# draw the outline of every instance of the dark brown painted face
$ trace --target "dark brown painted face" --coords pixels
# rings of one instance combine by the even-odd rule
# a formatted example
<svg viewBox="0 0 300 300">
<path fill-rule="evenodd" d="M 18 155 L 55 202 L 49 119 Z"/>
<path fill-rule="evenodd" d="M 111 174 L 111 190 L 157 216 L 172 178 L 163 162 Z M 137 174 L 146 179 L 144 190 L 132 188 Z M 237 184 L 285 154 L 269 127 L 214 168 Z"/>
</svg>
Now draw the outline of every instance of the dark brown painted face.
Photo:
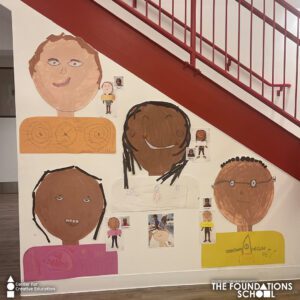
<svg viewBox="0 0 300 300">
<path fill-rule="evenodd" d="M 141 106 L 140 111 L 131 117 L 128 121 L 128 127 L 126 134 L 130 143 L 137 150 L 134 150 L 134 155 L 139 164 L 146 170 L 147 170 L 150 176 L 157 176 L 162 175 L 169 171 L 173 165 L 180 161 L 185 156 L 185 149 L 188 145 L 188 143 L 185 139 L 187 134 L 187 125 L 184 116 L 174 108 L 151 104 L 144 105 L 146 106 Z"/>
<path fill-rule="evenodd" d="M 274 190 L 274 183 L 271 175 L 268 169 L 264 167 L 258 162 L 233 161 L 224 166 L 219 173 L 215 181 L 214 188 L 214 193 L 217 206 L 225 218 L 237 226 L 238 231 L 252 231 L 252 225 L 257 223 L 263 219 L 267 213 L 273 200 Z"/>
<path fill-rule="evenodd" d="M 65 170 L 49 173 L 41 183 L 36 192 L 35 211 L 42 225 L 46 228 L 48 232 L 62 240 L 63 244 L 78 244 L 79 240 L 83 238 L 93 230 L 97 224 L 104 207 L 104 198 L 102 192 L 96 179 L 79 171 L 78 169 L 67 169 Z"/>
</svg>

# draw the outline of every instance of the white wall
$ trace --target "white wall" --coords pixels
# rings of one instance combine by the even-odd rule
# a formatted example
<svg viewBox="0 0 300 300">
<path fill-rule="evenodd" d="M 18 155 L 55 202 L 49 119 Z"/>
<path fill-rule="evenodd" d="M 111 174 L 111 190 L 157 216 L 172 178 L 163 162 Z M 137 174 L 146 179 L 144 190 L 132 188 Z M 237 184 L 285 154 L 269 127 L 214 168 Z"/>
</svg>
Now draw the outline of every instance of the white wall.
<svg viewBox="0 0 300 300">
<path fill-rule="evenodd" d="M 127 232 L 125 250 L 119 253 L 119 276 L 99 276 L 44 282 L 42 284 L 56 287 L 58 293 L 154 286 L 207 283 L 215 278 L 252 278 L 269 280 L 276 279 L 300 278 L 300 246 L 298 230 L 300 226 L 300 215 L 299 202 L 300 186 L 298 181 L 287 174 L 192 113 L 181 107 L 190 117 L 192 128 L 210 128 L 210 151 L 211 158 L 209 162 L 197 163 L 189 163 L 183 173 L 197 178 L 201 191 L 201 196 L 212 196 L 211 186 L 220 168 L 220 164 L 232 157 L 245 155 L 261 159 L 267 164 L 271 174 L 277 177 L 274 202 L 267 216 L 255 226 L 255 230 L 273 230 L 281 232 L 285 236 L 286 250 L 286 264 L 274 266 L 237 267 L 218 269 L 202 269 L 200 264 L 201 250 L 199 239 L 199 210 L 175 210 L 176 244 L 174 248 L 150 251 L 147 247 L 147 222 L 148 212 L 130 213 L 132 228 Z M 44 171 L 72 165 L 77 165 L 90 173 L 103 178 L 103 184 L 108 203 L 107 216 L 111 215 L 112 187 L 116 179 L 123 177 L 121 138 L 126 112 L 135 104 L 145 101 L 155 100 L 175 102 L 100 53 L 99 54 L 103 72 L 103 81 L 110 80 L 117 75 L 124 76 L 125 87 L 117 92 L 117 101 L 112 108 L 117 111 L 117 117 L 110 117 L 117 129 L 117 153 L 108 155 L 98 154 L 18 154 L 19 168 L 19 203 L 21 276 L 23 277 L 22 259 L 25 252 L 30 247 L 47 245 L 45 238 L 32 222 L 31 207 L 31 195 L 33 188 Z M 13 10 L 13 18 L 15 76 L 17 115 L 17 129 L 25 118 L 36 116 L 55 116 L 55 111 L 43 101 L 35 88 L 28 71 L 28 62 L 38 45 L 50 34 L 59 34 L 66 31 L 22 3 L 0 0 Z M 105 116 L 103 104 L 99 101 L 100 93 L 96 99 L 75 115 L 79 116 Z M 235 226 L 224 219 L 220 212 L 215 211 L 215 220 L 219 231 L 227 232 L 236 230 Z M 106 234 L 105 229 L 102 225 L 97 243 L 104 243 Z M 81 240 L 81 244 L 94 243 L 91 234 Z M 50 236 L 53 245 L 62 244 L 56 237 Z"/>
<path fill-rule="evenodd" d="M 198 61 L 197 66 L 201 71 L 205 75 L 229 91 L 240 99 L 256 109 L 295 135 L 300 137 L 300 128 L 264 104 L 206 65 Z M 93 0 L 140 31 L 163 47 L 167 49 L 184 61 L 189 61 L 189 56 L 187 53 L 128 12 L 112 1 L 100 0 Z M 289 113 L 293 113 L 294 105 L 295 77 L 296 63 L 295 65 L 296 48 L 294 44 L 287 40 L 287 59 L 286 82 L 291 83 L 292 86 L 287 93 L 286 100 L 286 108 Z M 237 58 L 237 19 L 238 6 L 236 0 L 228 0 L 228 53 Z M 250 53 L 249 54 L 250 28 L 250 13 L 241 6 L 241 62 L 249 67 Z M 262 21 L 255 17 L 253 19 L 253 41 L 255 46 L 253 49 L 253 68 L 257 73 L 261 74 L 262 44 Z M 224 47 L 225 42 L 225 1 L 216 1 L 216 21 L 215 35 L 217 46 Z M 283 83 L 283 34 L 276 33 L 275 40 L 276 44 L 275 51 L 275 74 L 274 83 Z M 266 29 L 265 64 L 265 76 L 268 81 L 272 83 L 272 47 L 271 49 L 273 35 L 272 31 L 267 24 Z M 203 35 L 212 41 L 212 5 L 213 1 L 203 1 Z M 184 21 L 184 1 L 175 1 L 175 14 L 182 21 Z M 288 14 L 288 27 L 296 36 L 296 18 L 292 15 Z M 277 6 L 276 13 L 276 21 L 284 27 L 284 10 Z M 272 17 L 273 8 L 272 1 L 266 1 L 266 12 L 268 16 Z M 215 54 L 216 63 L 224 68 L 224 57 Z M 241 81 L 247 84 L 249 83 L 249 74 L 241 72 Z M 211 48 L 203 47 L 203 54 L 210 59 L 212 54 Z M 162 5 L 166 10 L 171 11 L 171 1 L 163 0 Z M 261 83 L 254 80 L 253 87 L 256 91 L 261 92 Z M 254 0 L 254 6 L 262 11 L 262 1 L 258 0 Z M 230 73 L 234 76 L 237 74 L 237 69 L 233 63 Z M 138 8 L 144 14 L 145 8 L 142 2 L 138 2 Z M 176 36 L 183 41 L 183 33 L 175 29 Z M 270 96 L 271 92 L 271 88 L 265 86 L 265 95 Z M 274 97 L 276 104 L 281 105 L 282 97 Z M 157 16 L 152 9 L 151 18 L 157 22 Z M 170 23 L 162 21 L 166 29 L 170 31 Z M 197 13 L 197 20 L 199 20 L 200 13 L 198 8 Z M 200 25 L 198 21 L 197 26 L 197 31 L 200 32 Z M 189 5 L 187 11 L 187 20 L 189 20 Z M 298 116 L 300 113 L 300 107 L 298 104 Z M 300 87 L 300 80 L 298 86 L 298 91 Z M 131 4 L 130 0 L 126 1 Z M 186 40 L 189 41 L 188 35 Z M 158 0 L 153 1 L 158 3 Z"/>
<path fill-rule="evenodd" d="M 16 123 L 16 118 L 0 118 L 0 177 L 0 182 L 17 182 L 18 180 L 17 152 L 17 146 Z"/>
</svg>

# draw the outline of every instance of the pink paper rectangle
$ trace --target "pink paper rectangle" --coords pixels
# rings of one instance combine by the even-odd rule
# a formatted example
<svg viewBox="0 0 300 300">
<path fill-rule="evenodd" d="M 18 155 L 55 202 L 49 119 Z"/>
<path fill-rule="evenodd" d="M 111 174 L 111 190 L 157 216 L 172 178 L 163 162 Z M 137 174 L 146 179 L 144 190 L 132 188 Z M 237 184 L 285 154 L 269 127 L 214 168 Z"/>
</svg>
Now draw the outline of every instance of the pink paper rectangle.
<svg viewBox="0 0 300 300">
<path fill-rule="evenodd" d="M 89 245 L 53 246 L 32 247 L 25 252 L 23 260 L 24 270 L 24 281 L 30 281 L 53 280 L 79 277 L 118 274 L 118 256 L 117 252 L 106 252 L 105 244 L 87 244 Z"/>
</svg>

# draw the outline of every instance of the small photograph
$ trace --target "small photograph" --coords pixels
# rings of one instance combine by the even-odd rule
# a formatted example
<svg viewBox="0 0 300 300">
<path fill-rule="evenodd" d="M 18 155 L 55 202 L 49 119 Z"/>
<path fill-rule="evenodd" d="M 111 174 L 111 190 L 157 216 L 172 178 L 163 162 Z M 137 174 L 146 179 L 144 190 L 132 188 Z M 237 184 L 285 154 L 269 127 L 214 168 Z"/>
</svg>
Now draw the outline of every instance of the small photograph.
<svg viewBox="0 0 300 300">
<path fill-rule="evenodd" d="M 123 88 L 124 84 L 124 77 L 122 76 L 114 76 L 114 85 L 117 89 L 119 88 Z"/>
<path fill-rule="evenodd" d="M 128 216 L 123 217 L 119 218 L 121 219 L 121 227 L 125 229 L 128 228 L 130 228 L 130 217 Z"/>
<path fill-rule="evenodd" d="M 203 198 L 202 201 L 202 207 L 208 210 L 212 207 L 212 199 L 210 198 Z"/>
<path fill-rule="evenodd" d="M 187 147 L 186 150 L 186 159 L 189 160 L 195 160 L 196 158 L 196 150 L 198 149 L 194 148 L 191 148 Z"/>
<path fill-rule="evenodd" d="M 200 218 L 201 238 L 201 242 L 202 244 L 211 243 L 215 243 L 216 241 L 216 236 L 214 228 L 213 218 L 213 214 L 212 211 L 209 211 L 207 210 L 200 213 Z"/>
<path fill-rule="evenodd" d="M 122 222 L 121 218 L 114 217 L 110 217 L 107 221 L 107 226 L 108 228 L 106 238 L 106 251 L 117 251 L 124 250 L 123 239 L 123 233 L 121 229 L 120 229 Z"/>
<path fill-rule="evenodd" d="M 148 216 L 148 224 L 149 248 L 172 247 L 174 247 L 174 215 L 175 214 L 172 213 L 168 214 L 152 214 Z"/>
</svg>

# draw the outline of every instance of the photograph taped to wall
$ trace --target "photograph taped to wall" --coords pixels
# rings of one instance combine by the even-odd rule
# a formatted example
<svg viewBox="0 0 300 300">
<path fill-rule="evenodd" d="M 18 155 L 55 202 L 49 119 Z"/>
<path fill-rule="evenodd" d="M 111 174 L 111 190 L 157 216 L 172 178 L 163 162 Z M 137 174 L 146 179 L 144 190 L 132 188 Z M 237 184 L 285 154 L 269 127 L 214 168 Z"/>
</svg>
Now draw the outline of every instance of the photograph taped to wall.
<svg viewBox="0 0 300 300">
<path fill-rule="evenodd" d="M 58 116 L 72 117 L 76 111 L 80 110 L 90 103 L 95 97 L 100 87 L 100 83 L 102 78 L 102 71 L 100 62 L 98 52 L 81 38 L 70 35 L 63 34 L 57 35 L 53 34 L 47 37 L 37 48 L 29 63 L 29 71 L 36 88 L 42 98 L 57 111 Z"/>
<path fill-rule="evenodd" d="M 216 242 L 216 238 L 214 220 L 213 215 L 214 217 L 213 211 L 209 210 L 205 210 L 200 212 L 200 220 L 201 238 L 201 242 L 202 244 L 209 243 L 214 243 Z"/>
<path fill-rule="evenodd" d="M 158 183 L 150 177 L 138 177 L 130 179 L 130 185 L 129 189 L 123 189 L 123 179 L 116 180 L 112 187 L 112 201 L 110 204 L 111 209 L 116 212 L 137 211 L 162 210 L 171 209 L 198 209 L 199 203 L 198 199 L 199 189 L 199 184 L 196 178 L 189 176 L 182 176 L 172 185 Z"/>
<path fill-rule="evenodd" d="M 117 251 L 124 250 L 124 241 L 122 229 L 122 218 L 116 217 L 111 217 L 107 218 L 107 226 L 108 228 L 106 238 L 106 251 Z"/>
<path fill-rule="evenodd" d="M 212 209 L 213 205 L 213 199 L 210 197 L 206 197 L 202 198 L 198 198 L 200 199 L 200 209 L 203 210 L 208 210 Z"/>
<path fill-rule="evenodd" d="M 120 217 L 121 223 L 122 230 L 123 229 L 130 228 L 131 224 L 130 226 L 131 222 L 130 224 L 130 217 L 128 216 L 123 216 L 125 217 Z"/>
<path fill-rule="evenodd" d="M 149 248 L 173 247 L 174 247 L 174 215 L 173 213 L 169 213 L 167 214 L 154 214 L 148 215 L 148 226 Z"/>
<path fill-rule="evenodd" d="M 34 117 L 25 119 L 21 124 L 19 133 L 20 145 L 20 153 L 116 153 L 116 130 L 114 124 L 109 120 L 105 118 L 96 118 L 78 117 L 74 118 L 56 117 Z"/>
<path fill-rule="evenodd" d="M 114 86 L 118 89 L 120 89 L 124 87 L 124 77 L 122 76 L 114 76 Z"/>
</svg>

